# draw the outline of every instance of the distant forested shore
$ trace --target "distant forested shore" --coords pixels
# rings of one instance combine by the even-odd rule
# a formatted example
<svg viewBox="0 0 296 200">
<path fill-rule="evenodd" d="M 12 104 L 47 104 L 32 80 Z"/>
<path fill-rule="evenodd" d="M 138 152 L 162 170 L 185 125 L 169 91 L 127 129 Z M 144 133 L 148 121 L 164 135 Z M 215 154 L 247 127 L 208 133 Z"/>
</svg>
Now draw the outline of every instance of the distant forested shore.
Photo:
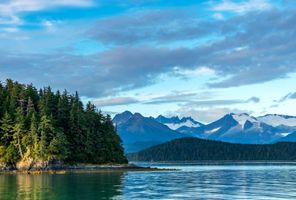
<svg viewBox="0 0 296 200">
<path fill-rule="evenodd" d="M 0 168 L 10 169 L 23 168 L 43 168 L 47 167 L 52 163 L 57 164 L 61 163 L 65 164 L 86 163 L 98 164 L 111 163 L 127 163 L 123 148 L 121 144 L 121 140 L 117 134 L 115 128 L 109 115 L 106 116 L 97 111 L 96 107 L 90 102 L 84 106 L 79 97 L 78 93 L 73 94 L 69 94 L 66 90 L 53 92 L 51 88 L 47 87 L 40 89 L 35 88 L 32 84 L 27 85 L 16 82 L 12 80 L 8 80 L 4 83 L 0 83 Z"/>
<path fill-rule="evenodd" d="M 195 138 L 181 138 L 162 144 L 154 146 L 136 153 L 132 153 L 127 155 L 128 159 L 131 161 L 191 161 L 296 161 L 296 143 L 292 142 L 281 142 L 273 144 L 239 144 L 215 141 L 211 140 L 207 140 Z"/>
</svg>

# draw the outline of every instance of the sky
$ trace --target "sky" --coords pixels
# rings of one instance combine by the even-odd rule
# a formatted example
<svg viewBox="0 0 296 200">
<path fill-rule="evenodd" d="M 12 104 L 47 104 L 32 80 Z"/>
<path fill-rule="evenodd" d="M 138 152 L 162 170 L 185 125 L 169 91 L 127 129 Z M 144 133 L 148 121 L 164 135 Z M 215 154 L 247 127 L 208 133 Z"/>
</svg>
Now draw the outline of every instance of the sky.
<svg viewBox="0 0 296 200">
<path fill-rule="evenodd" d="M 160 114 L 167 116 L 191 116 L 201 122 L 208 123 L 228 113 L 248 113 L 254 116 L 269 114 L 277 114 L 296 115 L 296 0 L 214 0 L 210 1 L 200 0 L 96 0 L 0 0 L 0 79 L 3 83 L 9 78 L 25 84 L 33 83 L 38 88 L 50 85 L 55 90 L 62 90 L 66 89 L 72 93 L 78 91 L 84 102 L 91 101 L 102 111 L 113 115 L 128 110 L 141 113 L 145 116 L 156 116 Z"/>
</svg>

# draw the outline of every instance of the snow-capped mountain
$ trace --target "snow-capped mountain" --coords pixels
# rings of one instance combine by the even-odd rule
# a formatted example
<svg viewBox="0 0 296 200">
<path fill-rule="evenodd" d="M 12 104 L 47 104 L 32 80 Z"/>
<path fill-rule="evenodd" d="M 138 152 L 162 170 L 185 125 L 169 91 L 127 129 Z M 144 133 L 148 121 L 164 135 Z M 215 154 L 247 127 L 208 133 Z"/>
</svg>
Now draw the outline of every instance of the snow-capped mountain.
<svg viewBox="0 0 296 200">
<path fill-rule="evenodd" d="M 113 121 L 123 142 L 126 152 L 133 152 L 158 144 L 182 137 L 188 137 L 188 136 L 200 138 L 234 143 L 259 144 L 273 143 L 279 141 L 289 141 L 296 142 L 295 136 L 296 128 L 296 117 L 281 115 L 267 115 L 256 118 L 245 113 L 239 114 L 230 113 L 215 121 L 209 124 L 205 125 L 196 121 L 190 117 L 179 118 L 178 116 L 169 118 L 161 115 L 154 119 L 153 117 L 144 117 L 138 113 L 133 114 L 128 111 L 122 113 L 117 115 L 113 118 Z"/>
<path fill-rule="evenodd" d="M 214 140 L 236 143 L 241 143 L 256 144 L 269 143 L 273 142 L 282 137 L 281 133 L 278 129 L 271 126 L 262 122 L 255 118 L 245 113 L 241 114 L 236 114 L 232 113 L 226 115 L 220 119 L 202 127 L 195 129 L 195 136 L 197 137 Z"/>
<path fill-rule="evenodd" d="M 182 134 L 169 128 L 165 125 L 156 121 L 156 120 L 150 117 L 145 117 L 138 113 L 133 114 L 128 111 L 126 111 L 117 115 L 113 118 L 113 122 L 116 126 L 118 133 L 122 140 L 126 152 L 133 152 L 138 151 L 151 146 L 169 141 L 178 138 L 182 137 L 186 137 L 186 134 Z"/>
<path fill-rule="evenodd" d="M 264 116 L 258 117 L 258 120 L 269 125 L 274 126 L 272 127 L 283 126 L 296 127 L 296 117 L 294 116 L 281 115 L 273 114 L 269 114 Z"/>
<path fill-rule="evenodd" d="M 180 119 L 178 116 L 173 117 L 169 118 L 165 117 L 161 115 L 159 115 L 155 120 L 169 127 L 170 129 L 179 131 L 179 129 L 191 128 L 195 128 L 203 126 L 203 124 L 199 122 L 196 121 L 190 117 L 184 117 Z"/>
</svg>

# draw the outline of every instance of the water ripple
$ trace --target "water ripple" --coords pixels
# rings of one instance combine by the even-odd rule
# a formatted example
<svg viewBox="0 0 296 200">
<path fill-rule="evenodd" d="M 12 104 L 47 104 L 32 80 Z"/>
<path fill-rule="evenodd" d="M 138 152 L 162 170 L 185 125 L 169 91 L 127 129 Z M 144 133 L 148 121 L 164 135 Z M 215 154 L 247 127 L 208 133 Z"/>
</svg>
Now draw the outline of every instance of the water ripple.
<svg viewBox="0 0 296 200">
<path fill-rule="evenodd" d="M 140 173 L 130 172 L 126 174 L 123 183 L 124 187 L 123 196 L 124 199 L 184 199 L 265 199 L 271 200 L 276 199 L 296 199 L 296 166 L 262 165 L 250 166 L 252 165 L 224 165 L 220 166 L 216 165 L 212 166 L 202 165 L 178 165 L 176 166 L 168 166 L 179 169 L 179 171 L 163 172 L 148 172 Z M 140 185 L 142 190 L 135 189 L 135 185 Z M 160 167 L 169 167 L 162 164 Z"/>
</svg>

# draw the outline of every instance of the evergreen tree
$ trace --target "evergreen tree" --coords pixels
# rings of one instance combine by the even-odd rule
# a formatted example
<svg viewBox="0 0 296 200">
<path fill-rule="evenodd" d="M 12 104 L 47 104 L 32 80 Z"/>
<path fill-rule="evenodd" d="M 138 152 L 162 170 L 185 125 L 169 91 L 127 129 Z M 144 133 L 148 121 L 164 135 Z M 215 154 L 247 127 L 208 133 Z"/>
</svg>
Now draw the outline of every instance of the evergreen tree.
<svg viewBox="0 0 296 200">
<path fill-rule="evenodd" d="M 24 158 L 23 146 L 22 142 L 22 138 L 23 138 L 25 134 L 24 123 L 24 118 L 23 113 L 20 107 L 17 110 L 15 124 L 14 122 L 13 133 L 13 143 L 16 147 L 21 158 Z"/>
<path fill-rule="evenodd" d="M 111 120 L 110 116 L 105 117 L 101 112 L 97 112 L 96 107 L 89 102 L 85 109 L 81 101 L 77 92 L 73 95 L 69 94 L 66 90 L 61 94 L 58 90 L 55 94 L 50 87 L 46 87 L 38 91 L 32 84 L 28 85 L 20 84 L 11 80 L 7 80 L 5 84 L 0 83 L 0 162 L 5 162 L 13 167 L 19 161 L 29 159 L 46 161 L 55 160 L 71 163 L 126 163 L 127 161 L 124 155 L 120 139 L 116 132 Z"/>
<path fill-rule="evenodd" d="M 2 83 L 0 81 L 0 120 L 4 114 L 4 101 L 5 97 L 4 90 Z"/>
<path fill-rule="evenodd" d="M 17 150 L 15 146 L 12 142 L 13 140 L 13 122 L 9 114 L 6 112 L 2 120 L 1 121 L 1 128 L 0 126 L 1 134 L 1 144 L 0 148 L 1 150 L 0 155 L 1 153 L 1 157 L 0 161 L 8 163 L 13 165 L 18 159 L 18 155 Z"/>
<path fill-rule="evenodd" d="M 1 141 L 1 145 L 5 145 L 3 146 L 8 147 L 13 138 L 13 122 L 10 115 L 6 112 L 2 120 L 1 121 L 0 133 Z"/>
<path fill-rule="evenodd" d="M 39 135 L 37 121 L 35 112 L 33 112 L 30 121 L 31 121 L 30 126 L 29 132 L 28 132 L 26 140 L 27 151 L 26 155 L 35 159 L 38 158 L 39 152 Z"/>
<path fill-rule="evenodd" d="M 50 119 L 45 115 L 44 114 L 41 118 L 39 130 L 40 132 L 39 150 L 40 159 L 47 160 L 49 155 L 49 152 L 48 147 L 53 137 L 54 133 L 54 128 L 51 119 Z"/>
<path fill-rule="evenodd" d="M 68 145 L 67 139 L 66 137 L 62 131 L 58 131 L 51 141 L 49 147 L 49 153 L 52 158 L 62 160 L 66 159 L 69 153 L 68 148 L 67 149 Z"/>
</svg>

